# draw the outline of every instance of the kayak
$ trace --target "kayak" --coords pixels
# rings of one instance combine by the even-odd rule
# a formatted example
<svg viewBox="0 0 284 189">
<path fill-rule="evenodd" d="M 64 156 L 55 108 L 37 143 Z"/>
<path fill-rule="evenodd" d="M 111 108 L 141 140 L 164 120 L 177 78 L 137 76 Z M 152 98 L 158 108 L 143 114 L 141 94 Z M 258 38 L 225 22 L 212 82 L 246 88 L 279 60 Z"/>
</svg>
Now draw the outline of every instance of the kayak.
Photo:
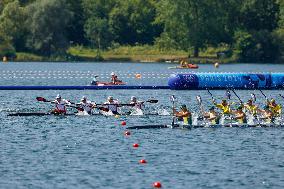
<svg viewBox="0 0 284 189">
<path fill-rule="evenodd" d="M 125 129 L 130 129 L 128 130 L 134 129 L 138 129 L 136 130 L 143 129 L 158 129 L 167 128 L 171 128 L 176 129 L 174 128 L 183 129 L 201 128 L 213 128 L 230 127 L 246 128 L 253 127 L 284 127 L 284 125 L 266 124 L 246 125 L 248 124 L 232 124 L 222 125 L 218 124 L 214 125 L 177 125 L 179 124 L 171 125 L 163 124 L 165 125 L 160 124 L 162 125 L 153 125 L 135 126 L 128 127 Z"/>
<path fill-rule="evenodd" d="M 21 117 L 44 116 L 87 116 L 85 115 L 90 116 L 89 114 L 85 113 L 80 113 L 82 112 L 76 113 L 58 114 L 54 114 L 46 112 L 18 112 L 14 113 L 11 113 L 6 116 L 13 117 L 17 117 L 17 116 Z M 138 115 L 129 113 L 124 113 L 119 115 L 126 116 L 168 116 L 166 115 L 161 115 L 157 113 L 146 113 L 142 115 Z M 94 113 L 90 115 L 93 116 L 93 115 L 100 116 L 112 116 L 115 114 L 108 114 L 98 113 Z"/>
<path fill-rule="evenodd" d="M 194 64 L 188 64 L 187 67 L 178 66 L 172 67 L 168 67 L 168 69 L 197 69 L 200 67 L 198 65 Z"/>
<path fill-rule="evenodd" d="M 122 82 L 116 82 L 115 84 L 111 82 L 96 82 L 98 83 L 94 86 L 111 86 L 122 85 L 126 85 L 126 83 Z M 93 85 L 95 84 L 90 84 Z"/>
</svg>

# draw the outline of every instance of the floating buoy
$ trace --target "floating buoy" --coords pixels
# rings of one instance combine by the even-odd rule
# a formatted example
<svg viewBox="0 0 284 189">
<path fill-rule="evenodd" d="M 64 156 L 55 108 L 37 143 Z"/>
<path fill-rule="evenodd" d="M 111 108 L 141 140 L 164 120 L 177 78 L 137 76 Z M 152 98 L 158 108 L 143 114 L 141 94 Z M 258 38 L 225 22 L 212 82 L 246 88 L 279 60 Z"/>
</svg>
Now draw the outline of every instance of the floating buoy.
<svg viewBox="0 0 284 189">
<path fill-rule="evenodd" d="M 6 56 L 3 57 L 3 62 L 6 63 L 7 63 L 8 60 Z"/>
<path fill-rule="evenodd" d="M 148 162 L 144 159 L 141 159 L 139 162 L 142 164 L 146 164 Z"/>
<path fill-rule="evenodd" d="M 125 133 L 125 136 L 129 136 L 131 134 L 130 131 L 125 131 L 124 135 Z"/>
<path fill-rule="evenodd" d="M 217 61 L 214 65 L 215 68 L 218 68 L 219 67 L 219 63 Z"/>
<path fill-rule="evenodd" d="M 136 79 L 141 79 L 142 75 L 141 77 L 141 74 L 137 74 L 135 75 Z"/>
<path fill-rule="evenodd" d="M 139 144 L 138 143 L 134 143 L 133 146 L 134 148 L 138 148 L 139 146 Z"/>
<path fill-rule="evenodd" d="M 157 188 L 161 188 L 162 186 L 160 182 L 155 182 L 153 185 L 153 187 Z"/>
<path fill-rule="evenodd" d="M 123 126 L 127 125 L 126 124 L 126 121 L 122 121 L 121 124 Z"/>
</svg>

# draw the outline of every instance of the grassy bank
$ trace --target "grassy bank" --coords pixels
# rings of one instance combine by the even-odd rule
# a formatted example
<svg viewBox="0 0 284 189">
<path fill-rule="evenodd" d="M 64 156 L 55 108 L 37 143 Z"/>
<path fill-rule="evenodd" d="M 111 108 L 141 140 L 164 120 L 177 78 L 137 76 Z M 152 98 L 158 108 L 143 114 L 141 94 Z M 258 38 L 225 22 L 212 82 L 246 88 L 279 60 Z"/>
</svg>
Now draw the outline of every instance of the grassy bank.
<svg viewBox="0 0 284 189">
<path fill-rule="evenodd" d="M 88 61 L 92 61 L 127 62 L 177 62 L 182 59 L 189 57 L 189 53 L 185 51 L 172 49 L 170 50 L 162 50 L 155 47 L 155 46 L 144 45 L 142 46 L 122 46 L 98 52 L 97 50 L 81 46 L 70 47 L 67 51 L 66 55 L 53 57 L 45 57 L 27 53 L 18 52 L 15 61 L 23 62 L 25 61 L 30 62 L 53 61 Z M 217 59 L 217 52 L 224 51 L 228 50 L 225 48 L 207 48 L 207 49 L 200 51 L 200 57 L 196 58 L 191 57 L 190 60 L 193 63 L 211 63 L 220 62 L 224 63 L 231 62 L 235 61 L 231 59 Z"/>
</svg>

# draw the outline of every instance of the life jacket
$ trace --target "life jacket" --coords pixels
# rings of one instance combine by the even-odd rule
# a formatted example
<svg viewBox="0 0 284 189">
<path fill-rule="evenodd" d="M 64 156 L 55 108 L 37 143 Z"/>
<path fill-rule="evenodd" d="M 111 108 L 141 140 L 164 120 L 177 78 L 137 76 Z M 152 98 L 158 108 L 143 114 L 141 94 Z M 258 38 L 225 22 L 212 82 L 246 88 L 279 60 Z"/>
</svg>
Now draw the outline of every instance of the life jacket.
<svg viewBox="0 0 284 189">
<path fill-rule="evenodd" d="M 281 113 L 282 107 L 279 105 L 274 106 L 270 105 L 270 107 L 269 105 L 270 109 L 272 112 L 274 116 L 279 116 Z"/>
<path fill-rule="evenodd" d="M 61 100 L 59 103 L 57 100 L 54 101 L 55 105 L 55 112 L 62 113 L 66 113 L 66 105 L 65 107 L 66 103 L 65 100 Z"/>
<path fill-rule="evenodd" d="M 91 113 L 92 107 L 93 106 L 91 102 L 89 101 L 85 102 L 87 103 L 81 102 L 80 101 L 79 106 L 84 109 L 84 111 L 88 112 L 86 113 Z"/>
<path fill-rule="evenodd" d="M 138 109 L 142 109 L 143 105 L 144 104 L 138 101 L 136 102 L 130 102 L 131 105 L 134 105 L 133 108 Z"/>
<path fill-rule="evenodd" d="M 223 112 L 223 114 L 230 114 L 231 112 L 230 106 L 228 105 L 225 106 L 221 104 L 216 104 L 216 107 L 222 110 Z"/>
<path fill-rule="evenodd" d="M 118 101 L 114 101 L 111 103 L 108 101 L 103 104 L 106 105 L 108 109 L 112 111 L 113 112 L 117 112 L 118 110 Z"/>
<path fill-rule="evenodd" d="M 254 117 L 257 113 L 257 106 L 255 105 L 247 105 L 246 103 L 245 107 Z"/>
</svg>

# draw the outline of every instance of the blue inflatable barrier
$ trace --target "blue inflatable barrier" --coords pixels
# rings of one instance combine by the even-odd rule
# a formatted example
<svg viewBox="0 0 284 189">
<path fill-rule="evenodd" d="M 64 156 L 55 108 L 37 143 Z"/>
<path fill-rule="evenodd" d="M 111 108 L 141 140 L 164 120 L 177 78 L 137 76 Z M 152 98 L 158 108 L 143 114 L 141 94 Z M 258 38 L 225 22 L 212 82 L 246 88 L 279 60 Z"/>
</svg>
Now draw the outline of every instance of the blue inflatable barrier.
<svg viewBox="0 0 284 189">
<path fill-rule="evenodd" d="M 113 86 L 0 86 L 0 90 L 98 90 L 115 89 L 169 89 L 169 87 L 167 86 L 134 86 L 120 85 L 117 85 Z"/>
<path fill-rule="evenodd" d="M 187 74 L 182 74 L 172 75 L 169 79 L 168 84 L 171 90 L 187 90 L 210 89 L 231 89 L 229 88 L 238 89 L 284 89 L 284 73 L 191 73 Z"/>
</svg>

